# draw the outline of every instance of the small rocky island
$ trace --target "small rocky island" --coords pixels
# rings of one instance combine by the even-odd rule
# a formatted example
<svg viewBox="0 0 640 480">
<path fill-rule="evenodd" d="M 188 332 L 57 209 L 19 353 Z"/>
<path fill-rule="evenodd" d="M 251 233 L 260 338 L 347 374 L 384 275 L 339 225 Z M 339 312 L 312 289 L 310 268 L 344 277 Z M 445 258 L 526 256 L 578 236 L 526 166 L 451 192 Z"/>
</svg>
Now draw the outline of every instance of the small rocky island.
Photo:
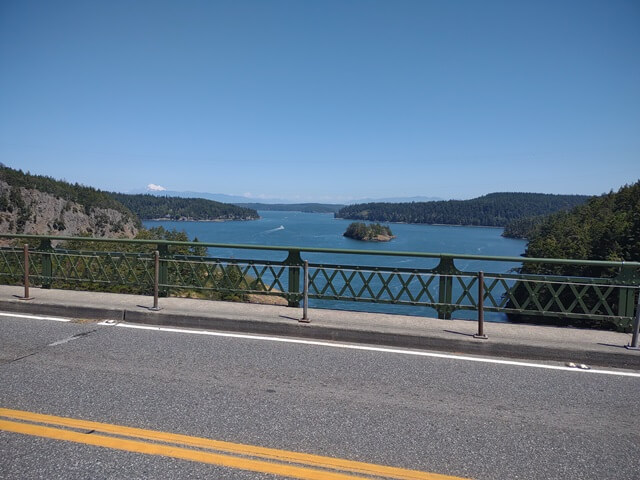
<svg viewBox="0 0 640 480">
<path fill-rule="evenodd" d="M 378 223 L 372 224 L 367 224 L 359 222 L 353 222 L 348 227 L 343 236 L 357 240 L 364 241 L 387 242 L 396 237 L 393 235 L 389 226 L 384 226 Z"/>
</svg>

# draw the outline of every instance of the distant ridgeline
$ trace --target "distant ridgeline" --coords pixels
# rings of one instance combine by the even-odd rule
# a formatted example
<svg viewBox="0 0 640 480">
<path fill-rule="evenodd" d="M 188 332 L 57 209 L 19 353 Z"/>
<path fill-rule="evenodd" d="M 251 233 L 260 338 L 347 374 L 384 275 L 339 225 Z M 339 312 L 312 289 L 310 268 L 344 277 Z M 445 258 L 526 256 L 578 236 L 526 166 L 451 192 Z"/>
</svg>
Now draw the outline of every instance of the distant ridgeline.
<svg viewBox="0 0 640 480">
<path fill-rule="evenodd" d="M 298 211 L 308 213 L 334 213 L 341 209 L 345 205 L 312 203 L 288 204 L 275 204 L 253 203 L 233 203 L 238 206 L 251 209 L 269 211 Z"/>
<path fill-rule="evenodd" d="M 199 198 L 165 197 L 146 194 L 132 194 L 110 193 L 112 197 L 143 219 L 190 220 L 198 221 L 215 220 L 251 220 L 260 218 L 256 210 Z"/>
<path fill-rule="evenodd" d="M 544 218 L 537 219 L 527 232 L 529 243 L 523 256 L 541 258 L 563 258 L 618 261 L 640 261 L 640 182 L 622 187 L 618 192 L 592 198 L 585 203 L 567 212 L 559 212 Z M 519 270 L 523 273 L 598 277 L 616 275 L 614 272 L 591 266 L 526 264 Z M 604 322 L 586 321 L 513 315 L 509 315 L 510 320 L 538 323 L 570 324 L 589 327 L 610 328 L 614 327 Z M 516 291 L 515 295 L 527 295 L 523 285 L 521 292 Z M 586 301 L 597 302 L 597 297 Z M 547 299 L 540 299 L 543 305 Z"/>
<path fill-rule="evenodd" d="M 571 208 L 583 203 L 590 197 L 581 195 L 561 195 L 530 193 L 494 193 L 469 200 L 459 200 L 401 203 L 377 203 L 357 204 L 344 207 L 334 214 L 338 218 L 361 220 L 423 224 L 439 224 L 487 226 L 504 227 L 512 221 L 525 217 L 544 215 Z"/>
<path fill-rule="evenodd" d="M 389 226 L 384 226 L 378 223 L 374 224 L 367 224 L 359 222 L 353 222 L 348 227 L 343 236 L 357 240 L 366 241 L 389 241 L 395 238 Z"/>
</svg>

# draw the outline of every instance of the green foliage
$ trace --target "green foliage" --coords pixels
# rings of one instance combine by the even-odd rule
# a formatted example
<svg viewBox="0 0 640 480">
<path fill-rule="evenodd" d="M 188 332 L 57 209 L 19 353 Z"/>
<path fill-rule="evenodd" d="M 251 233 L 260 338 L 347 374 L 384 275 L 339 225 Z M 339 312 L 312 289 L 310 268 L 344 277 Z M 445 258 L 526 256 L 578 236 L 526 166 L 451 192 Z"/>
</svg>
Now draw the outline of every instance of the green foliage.
<svg viewBox="0 0 640 480">
<path fill-rule="evenodd" d="M 88 278 L 111 279 L 111 282 L 78 281 L 57 279 L 52 283 L 53 288 L 149 295 L 153 293 L 151 256 L 158 246 L 154 244 L 141 244 L 114 242 L 103 242 L 88 240 L 74 240 L 63 242 L 57 246 L 57 250 L 67 250 L 73 252 L 96 252 L 97 257 L 102 252 L 106 253 L 117 252 L 113 262 L 107 261 L 104 255 L 101 270 L 98 261 L 83 261 L 79 256 L 60 256 L 61 262 L 59 266 L 61 272 L 75 272 L 79 278 Z M 134 239 L 147 240 L 167 240 L 179 242 L 189 242 L 187 233 L 158 227 L 149 230 L 141 229 Z M 206 247 L 183 245 L 172 246 L 169 253 L 174 255 L 197 256 L 206 256 Z M 142 280 L 138 282 L 130 282 L 134 277 Z"/>
<path fill-rule="evenodd" d="M 6 195 L 2 194 L 0 194 L 0 212 L 7 212 L 5 211 L 11 212 L 12 210 L 12 206 L 9 202 L 9 201 Z"/>
<path fill-rule="evenodd" d="M 623 187 L 619 191 L 596 197 L 568 212 L 560 212 L 546 218 L 535 225 L 528 234 L 530 240 L 524 256 L 538 258 L 564 258 L 615 261 L 640 261 L 640 181 Z M 519 271 L 523 273 L 570 276 L 599 277 L 614 277 L 619 273 L 617 269 L 606 269 L 601 267 L 539 264 L 525 264 Z M 565 320 L 557 318 L 545 319 L 519 315 L 510 315 L 510 320 L 540 323 L 569 324 L 581 326 L 603 328 L 613 328 L 610 322 L 571 320 Z M 518 298 L 525 298 L 526 292 L 522 285 L 514 291 Z M 567 291 L 561 298 L 566 305 L 572 302 L 568 299 L 571 293 Z M 597 298 L 593 296 L 586 299 L 586 305 L 595 305 Z M 547 294 L 540 297 L 543 304 L 551 297 Z M 617 305 L 611 304 L 612 309 L 617 312 Z"/>
<path fill-rule="evenodd" d="M 197 220 L 246 220 L 259 218 L 258 213 L 252 209 L 239 207 L 234 205 L 198 198 L 166 197 L 144 194 L 133 195 L 117 193 L 110 193 L 113 198 L 124 205 L 143 219 L 157 219 L 178 220 L 182 219 Z"/>
<path fill-rule="evenodd" d="M 18 220 L 18 232 L 24 227 L 24 223 L 32 213 L 21 197 L 19 188 L 35 189 L 84 206 L 86 212 L 90 213 L 93 208 L 112 209 L 123 214 L 125 218 L 129 219 L 137 225 L 141 224 L 133 213 L 107 193 L 96 189 L 78 184 L 72 184 L 65 181 L 56 180 L 47 176 L 34 175 L 10 168 L 0 164 L 0 180 L 5 181 L 11 188 L 8 204 L 0 201 L 0 206 L 4 206 L 9 212 L 11 208 L 17 208 L 20 213 Z"/>
<path fill-rule="evenodd" d="M 531 231 L 529 243 L 524 255 L 531 257 L 575 258 L 575 259 L 640 261 L 640 182 L 622 187 L 617 193 L 613 192 L 593 199 L 569 212 L 562 212 L 548 217 Z M 598 270 L 591 267 L 574 267 L 558 266 L 553 268 L 530 265 L 524 270 L 534 273 L 556 273 L 566 275 L 577 275 L 600 276 Z"/>
<path fill-rule="evenodd" d="M 58 248 L 72 250 L 133 253 L 153 253 L 158 247 L 154 244 L 143 244 L 112 242 L 105 242 L 81 240 L 64 241 Z M 187 235 L 184 231 L 168 230 L 161 226 L 148 229 L 141 229 L 134 239 L 143 240 L 163 240 L 175 242 L 188 242 L 190 241 Z M 206 247 L 182 245 L 171 245 L 169 254 L 181 255 L 206 256 Z M 198 242 L 197 237 L 193 242 Z"/>
<path fill-rule="evenodd" d="M 374 224 L 367 224 L 359 222 L 352 222 L 347 228 L 343 236 L 364 241 L 377 241 L 379 236 L 392 238 L 393 235 L 389 226 L 384 226 L 378 223 Z"/>
<path fill-rule="evenodd" d="M 20 189 L 16 187 L 12 187 L 9 196 L 8 211 L 13 212 L 14 208 L 18 213 L 16 221 L 16 233 L 23 233 L 27 221 L 30 217 L 32 213 L 30 206 L 26 204 L 21 194 Z"/>
<path fill-rule="evenodd" d="M 531 193 L 493 193 L 485 196 L 470 200 L 459 200 L 401 203 L 372 203 L 352 205 L 342 208 L 334 215 L 338 218 L 345 218 L 359 220 L 425 224 L 449 224 L 493 226 L 504 226 L 513 220 L 527 216 L 544 215 L 565 209 L 569 209 L 586 201 L 590 197 L 578 195 L 555 195 Z"/>
<path fill-rule="evenodd" d="M 103 242 L 90 239 L 65 241 L 56 246 L 57 255 L 54 264 L 53 281 L 47 284 L 52 288 L 146 295 L 153 295 L 153 253 L 161 246 L 153 243 Z M 217 264 L 209 270 L 199 260 L 207 257 L 207 247 L 192 244 L 198 242 L 197 237 L 191 243 L 185 232 L 157 227 L 147 230 L 142 228 L 136 236 L 137 240 L 156 240 L 186 243 L 167 245 L 167 251 L 160 254 L 176 261 L 167 261 L 167 272 L 170 285 L 186 285 L 170 289 L 173 296 L 233 301 L 247 301 L 247 295 L 238 290 L 266 291 L 265 284 L 244 273 L 237 264 Z M 0 282 L 10 284 L 22 284 L 21 250 L 16 253 L 5 253 L 0 264 Z M 35 252 L 31 258 L 35 268 L 32 272 L 34 286 L 46 282 L 42 277 L 42 258 Z M 21 248 L 25 240 L 15 240 L 13 247 Z"/>
<path fill-rule="evenodd" d="M 534 230 L 546 220 L 546 215 L 538 215 L 536 216 L 529 216 L 513 220 L 506 225 L 502 234 L 502 237 L 524 239 L 529 238 Z"/>
</svg>

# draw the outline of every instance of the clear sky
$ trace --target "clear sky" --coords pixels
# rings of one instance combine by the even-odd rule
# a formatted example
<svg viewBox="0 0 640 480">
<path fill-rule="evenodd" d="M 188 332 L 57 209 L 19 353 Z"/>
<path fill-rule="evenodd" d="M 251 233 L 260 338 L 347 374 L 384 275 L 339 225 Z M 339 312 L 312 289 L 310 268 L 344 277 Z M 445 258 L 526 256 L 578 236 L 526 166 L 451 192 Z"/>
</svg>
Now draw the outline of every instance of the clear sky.
<svg viewBox="0 0 640 480">
<path fill-rule="evenodd" d="M 0 161 L 12 167 L 109 190 L 130 191 L 154 184 L 169 189 L 336 202 L 360 197 L 425 196 L 468 198 L 495 191 L 599 194 L 640 179 L 640 2 L 636 0 L 516 1 L 401 0 L 185 1 L 138 0 L 66 1 L 0 0 Z"/>
</svg>

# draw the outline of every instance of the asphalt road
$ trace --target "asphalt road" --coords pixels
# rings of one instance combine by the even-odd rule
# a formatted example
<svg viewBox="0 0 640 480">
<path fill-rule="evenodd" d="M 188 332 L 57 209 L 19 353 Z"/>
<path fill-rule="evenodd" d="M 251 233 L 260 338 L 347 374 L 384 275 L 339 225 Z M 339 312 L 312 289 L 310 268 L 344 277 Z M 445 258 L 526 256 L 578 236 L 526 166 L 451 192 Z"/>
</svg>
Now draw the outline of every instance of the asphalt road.
<svg viewBox="0 0 640 480">
<path fill-rule="evenodd" d="M 1 316 L 0 325 L 0 407 L 294 451 L 476 479 L 640 479 L 639 435 L 640 378 L 499 364 L 325 346 L 125 328 L 87 323 L 67 323 Z M 192 478 L 256 479 L 276 476 L 169 458 L 26 435 L 0 430 L 0 478 L 14 479 Z"/>
</svg>

